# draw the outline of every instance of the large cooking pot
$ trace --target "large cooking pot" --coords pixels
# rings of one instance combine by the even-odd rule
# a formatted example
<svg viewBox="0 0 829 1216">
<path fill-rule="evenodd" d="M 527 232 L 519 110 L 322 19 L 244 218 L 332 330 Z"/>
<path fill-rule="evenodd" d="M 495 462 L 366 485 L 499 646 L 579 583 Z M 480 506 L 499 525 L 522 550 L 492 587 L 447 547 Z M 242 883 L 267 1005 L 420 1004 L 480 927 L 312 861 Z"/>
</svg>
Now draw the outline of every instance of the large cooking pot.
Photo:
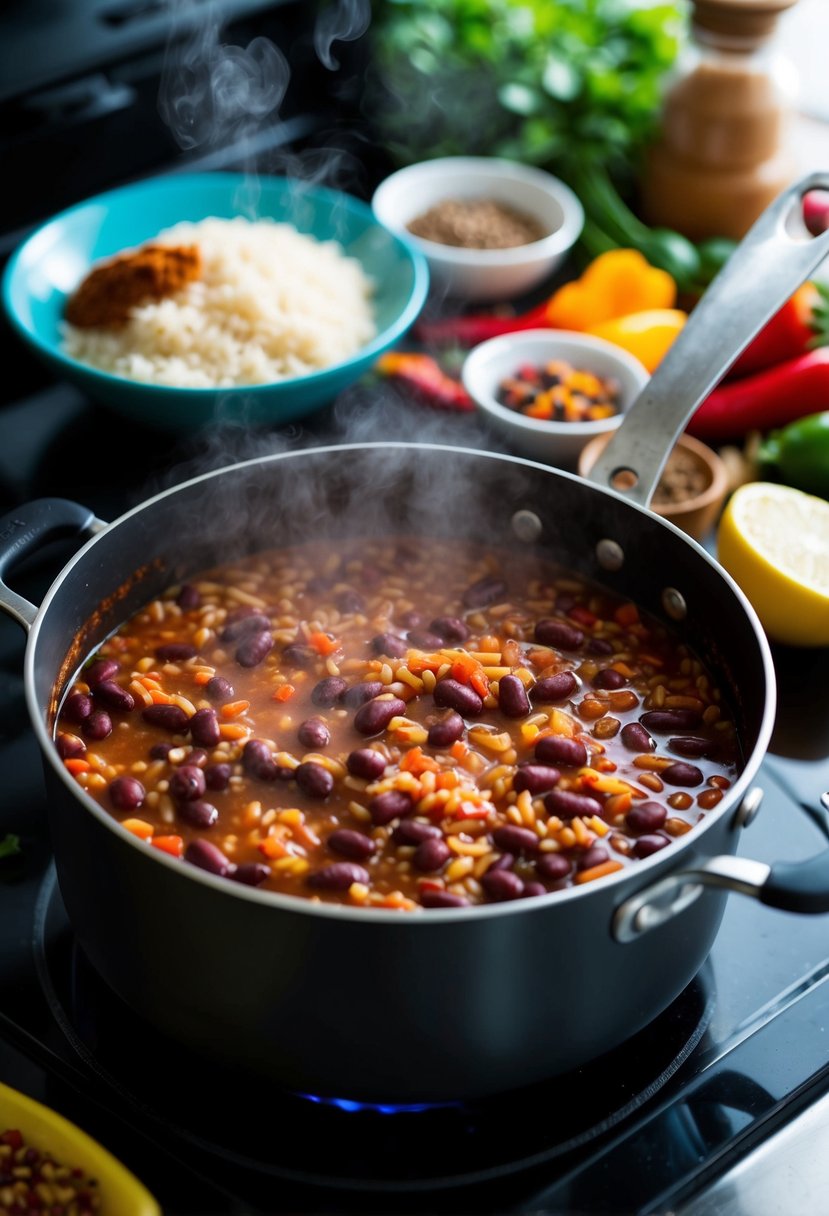
<svg viewBox="0 0 829 1216">
<path fill-rule="evenodd" d="M 104 980 L 148 1023 L 208 1057 L 299 1091 L 361 1099 L 407 1102 L 486 1095 L 558 1075 L 619 1045 L 665 1009 L 699 970 L 715 938 L 729 889 L 803 913 L 829 911 L 829 852 L 801 865 L 765 865 L 734 857 L 741 830 L 757 809 L 759 794 L 752 784 L 770 737 L 775 701 L 773 668 L 764 634 L 746 598 L 702 548 L 645 506 L 677 433 L 717 376 L 829 250 L 829 236 L 785 235 L 806 189 L 829 185 L 826 174 L 808 179 L 782 196 L 759 221 L 692 316 L 686 329 L 586 481 L 528 461 L 447 446 L 416 444 L 339 445 L 256 459 L 193 479 L 151 499 L 108 526 L 65 500 L 38 500 L 0 521 L 0 576 L 21 556 L 61 533 L 93 534 L 53 583 L 39 610 L 0 582 L 3 609 L 29 630 L 24 671 L 28 708 L 44 759 L 52 839 L 60 889 L 77 939 Z M 231 554 L 327 534 L 331 538 L 382 533 L 453 534 L 542 552 L 622 593 L 679 630 L 727 691 L 744 748 L 743 772 L 715 810 L 671 847 L 598 882 L 525 901 L 410 913 L 326 905 L 233 884 L 147 848 L 91 799 L 67 773 L 51 741 L 57 706 L 80 660 L 131 613 L 168 586 Z M 608 488 L 621 468 L 639 474 L 636 486 L 624 492 Z"/>
</svg>

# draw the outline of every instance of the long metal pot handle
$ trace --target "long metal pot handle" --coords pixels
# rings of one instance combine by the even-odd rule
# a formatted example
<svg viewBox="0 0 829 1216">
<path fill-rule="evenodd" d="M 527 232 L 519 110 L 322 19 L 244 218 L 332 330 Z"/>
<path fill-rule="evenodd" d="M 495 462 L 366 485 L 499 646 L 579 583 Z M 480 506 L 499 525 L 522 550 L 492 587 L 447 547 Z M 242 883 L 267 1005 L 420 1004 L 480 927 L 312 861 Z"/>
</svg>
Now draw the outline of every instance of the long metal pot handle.
<svg viewBox="0 0 829 1216">
<path fill-rule="evenodd" d="M 54 540 L 86 534 L 91 535 L 105 527 L 105 523 L 97 518 L 91 510 L 70 500 L 59 498 L 43 498 L 34 500 L 0 517 L 0 609 L 28 631 L 35 620 L 38 608 L 9 588 L 5 580 L 7 571 L 27 556 Z"/>
<path fill-rule="evenodd" d="M 816 855 L 801 862 L 777 862 L 772 865 L 731 855 L 714 856 L 697 865 L 672 873 L 638 892 L 618 907 L 613 918 L 613 934 L 621 942 L 632 941 L 676 916 L 697 900 L 709 886 L 753 897 L 768 906 L 795 913 L 816 914 L 829 912 L 829 848 Z M 746 797 L 740 810 L 744 822 L 749 822 L 759 807 L 763 791 L 754 788 Z M 829 794 L 824 793 L 822 801 L 829 811 Z"/>
<path fill-rule="evenodd" d="M 682 332 L 626 414 L 625 419 L 588 472 L 588 479 L 601 487 L 611 487 L 635 503 L 647 506 L 675 441 L 694 412 L 751 340 L 829 253 L 829 230 L 816 237 L 809 235 L 802 218 L 802 199 L 810 190 L 829 189 L 829 172 L 815 172 L 788 188 L 761 215 L 693 309 Z M 634 474 L 634 485 L 614 484 L 614 478 L 623 471 Z"/>
</svg>

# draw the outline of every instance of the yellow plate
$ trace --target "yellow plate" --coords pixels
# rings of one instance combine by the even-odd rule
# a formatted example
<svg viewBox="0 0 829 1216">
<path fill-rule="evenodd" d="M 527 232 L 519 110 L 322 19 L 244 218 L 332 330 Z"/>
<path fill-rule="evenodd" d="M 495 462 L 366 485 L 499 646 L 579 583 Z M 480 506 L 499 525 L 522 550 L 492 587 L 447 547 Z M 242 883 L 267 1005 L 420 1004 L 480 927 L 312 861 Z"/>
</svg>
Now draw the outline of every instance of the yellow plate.
<svg viewBox="0 0 829 1216">
<path fill-rule="evenodd" d="M 58 1113 L 0 1082 L 0 1133 L 9 1129 L 19 1129 L 28 1147 L 51 1153 L 59 1164 L 80 1168 L 97 1181 L 101 1199 L 101 1216 L 162 1216 L 160 1207 L 143 1185 L 113 1156 L 89 1135 Z"/>
</svg>

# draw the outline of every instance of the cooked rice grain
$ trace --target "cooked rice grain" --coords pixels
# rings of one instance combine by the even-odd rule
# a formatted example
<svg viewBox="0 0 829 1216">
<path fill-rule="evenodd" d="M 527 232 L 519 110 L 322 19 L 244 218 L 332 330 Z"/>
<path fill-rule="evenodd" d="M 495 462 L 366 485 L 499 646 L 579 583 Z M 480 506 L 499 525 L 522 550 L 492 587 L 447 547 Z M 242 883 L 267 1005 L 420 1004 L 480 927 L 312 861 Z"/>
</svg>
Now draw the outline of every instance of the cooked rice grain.
<svg viewBox="0 0 829 1216">
<path fill-rule="evenodd" d="M 195 223 L 182 223 L 161 233 L 155 243 L 199 245 L 204 265 L 203 279 L 189 284 L 174 296 L 136 308 L 126 325 L 111 329 L 81 329 L 66 325 L 64 351 L 75 359 L 132 380 L 192 388 L 230 387 L 274 382 L 323 369 L 351 356 L 377 333 L 370 297 L 373 286 L 356 259 L 348 257 L 336 241 L 321 242 L 284 223 L 238 217 L 230 220 L 211 218 Z"/>
</svg>

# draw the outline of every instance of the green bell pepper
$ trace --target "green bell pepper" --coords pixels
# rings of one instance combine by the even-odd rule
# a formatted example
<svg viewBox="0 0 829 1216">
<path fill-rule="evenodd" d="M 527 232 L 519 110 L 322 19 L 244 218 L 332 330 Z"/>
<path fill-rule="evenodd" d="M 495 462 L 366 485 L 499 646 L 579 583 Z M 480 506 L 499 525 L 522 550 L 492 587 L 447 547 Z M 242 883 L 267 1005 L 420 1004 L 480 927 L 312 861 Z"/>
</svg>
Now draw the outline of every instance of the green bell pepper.
<svg viewBox="0 0 829 1216">
<path fill-rule="evenodd" d="M 808 415 L 769 433 L 759 447 L 758 460 L 761 476 L 771 476 L 797 489 L 829 499 L 829 411 Z"/>
</svg>

